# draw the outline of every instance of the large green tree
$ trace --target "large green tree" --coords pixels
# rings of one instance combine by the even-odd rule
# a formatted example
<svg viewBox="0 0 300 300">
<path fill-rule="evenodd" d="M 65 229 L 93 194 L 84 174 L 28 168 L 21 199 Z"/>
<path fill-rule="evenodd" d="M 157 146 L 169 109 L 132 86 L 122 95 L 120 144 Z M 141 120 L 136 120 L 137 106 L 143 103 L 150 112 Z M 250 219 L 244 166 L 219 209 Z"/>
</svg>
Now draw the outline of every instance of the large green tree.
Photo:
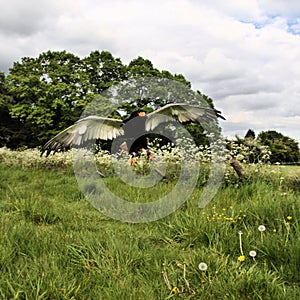
<svg viewBox="0 0 300 300">
<path fill-rule="evenodd" d="M 202 105 L 214 108 L 213 100 L 199 91 L 195 93 L 191 91 L 191 83 L 181 74 L 172 74 L 168 71 L 164 70 L 160 71 L 154 67 L 150 60 L 139 57 L 134 59 L 128 64 L 127 73 L 128 78 L 149 78 L 153 77 L 167 79 L 165 89 L 160 85 L 157 86 L 157 95 L 155 92 L 155 81 L 151 83 L 151 88 L 153 92 L 152 97 L 142 97 L 142 85 L 141 88 L 141 98 L 132 98 L 132 102 L 123 103 L 122 108 L 129 113 L 138 108 L 142 108 L 147 111 L 151 111 L 171 102 L 181 102 Z M 196 144 L 207 144 L 208 140 L 201 126 L 194 124 L 187 124 L 185 126 L 192 136 Z M 185 96 L 192 92 L 192 94 L 188 97 Z M 149 80 L 145 82 L 149 84 Z"/>
<path fill-rule="evenodd" d="M 286 163 L 292 163 L 297 162 L 300 160 L 298 143 L 293 139 L 278 132 L 273 130 L 264 131 L 259 134 L 257 138 L 261 144 L 265 145 L 269 147 L 272 153 L 270 159 L 271 163 L 277 163 L 275 162 Z"/>
</svg>

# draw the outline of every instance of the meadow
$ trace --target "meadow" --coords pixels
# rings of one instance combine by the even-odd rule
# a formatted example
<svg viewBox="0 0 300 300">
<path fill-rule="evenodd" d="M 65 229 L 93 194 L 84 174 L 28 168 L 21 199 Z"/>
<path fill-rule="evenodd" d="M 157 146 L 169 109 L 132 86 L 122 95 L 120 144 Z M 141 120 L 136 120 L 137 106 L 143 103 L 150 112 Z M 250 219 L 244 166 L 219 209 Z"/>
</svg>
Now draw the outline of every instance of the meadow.
<svg viewBox="0 0 300 300">
<path fill-rule="evenodd" d="M 60 154 L 47 158 L 39 158 L 37 150 L 28 150 L 15 152 L 0 148 L 0 217 L 1 242 L 0 269 L 0 299 L 180 299 L 300 299 L 300 200 L 299 193 L 300 167 L 294 166 L 244 165 L 250 177 L 242 182 L 228 165 L 224 180 L 213 200 L 204 209 L 199 209 L 198 201 L 203 189 L 203 184 L 199 182 L 188 200 L 177 211 L 162 219 L 147 223 L 125 223 L 109 218 L 95 209 L 85 198 L 78 186 L 68 154 Z M 113 192 L 133 198 L 136 202 L 154 201 L 158 196 L 168 192 L 173 186 L 175 178 L 160 182 L 149 191 L 138 192 L 114 176 L 108 176 L 103 179 Z M 104 170 L 110 169 L 105 165 Z M 105 164 L 105 159 L 100 163 Z"/>
</svg>

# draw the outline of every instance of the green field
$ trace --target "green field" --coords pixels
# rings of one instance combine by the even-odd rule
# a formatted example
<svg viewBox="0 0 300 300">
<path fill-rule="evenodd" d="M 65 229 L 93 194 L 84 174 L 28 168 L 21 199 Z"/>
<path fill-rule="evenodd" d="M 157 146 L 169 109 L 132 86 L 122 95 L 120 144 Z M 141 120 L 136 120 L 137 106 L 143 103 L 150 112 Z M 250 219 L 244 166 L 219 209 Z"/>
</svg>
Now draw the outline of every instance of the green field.
<svg viewBox="0 0 300 300">
<path fill-rule="evenodd" d="M 201 187 L 196 188 L 189 200 L 176 212 L 163 219 L 151 223 L 133 224 L 113 220 L 97 211 L 81 194 L 71 168 L 61 170 L 14 166 L 1 163 L 0 191 L 1 195 L 0 210 L 1 247 L 0 266 L 0 299 L 179 299 L 300 299 L 300 225 L 299 168 L 284 167 L 284 171 L 276 166 L 272 167 L 268 175 L 254 177 L 242 183 L 224 184 L 212 201 L 202 211 L 198 207 L 198 200 L 201 194 Z M 173 183 L 160 183 L 149 193 L 138 193 L 128 190 L 125 184 L 112 177 L 105 179 L 112 191 L 134 197 L 136 201 L 151 201 L 161 193 L 168 193 Z M 201 271 L 197 266 L 202 262 L 207 263 L 207 270 Z M 265 225 L 266 231 L 258 231 L 259 225 Z M 257 252 L 254 258 L 248 254 L 253 250 Z"/>
</svg>

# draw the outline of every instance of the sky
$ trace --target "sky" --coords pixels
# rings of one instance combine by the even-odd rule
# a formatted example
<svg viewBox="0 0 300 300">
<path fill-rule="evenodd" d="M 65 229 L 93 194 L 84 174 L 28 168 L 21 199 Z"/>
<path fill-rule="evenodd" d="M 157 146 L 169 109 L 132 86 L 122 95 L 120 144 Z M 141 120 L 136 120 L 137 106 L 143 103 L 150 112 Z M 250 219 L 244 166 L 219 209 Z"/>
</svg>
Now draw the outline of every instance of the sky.
<svg viewBox="0 0 300 300">
<path fill-rule="evenodd" d="M 230 138 L 243 137 L 249 129 L 255 130 L 256 135 L 262 131 L 275 130 L 300 142 L 300 0 L 166 0 L 128 0 L 124 1 L 116 0 L 0 0 L 0 70 L 7 74 L 10 67 L 23 57 L 38 57 L 42 52 L 65 50 L 81 57 L 85 57 L 95 50 L 110 52 L 125 64 L 140 56 L 151 61 L 156 68 L 178 74 L 183 74 L 192 84 L 192 90 L 198 90 L 212 98 L 216 107 L 226 117 L 226 121 L 220 121 L 224 136 Z"/>
</svg>

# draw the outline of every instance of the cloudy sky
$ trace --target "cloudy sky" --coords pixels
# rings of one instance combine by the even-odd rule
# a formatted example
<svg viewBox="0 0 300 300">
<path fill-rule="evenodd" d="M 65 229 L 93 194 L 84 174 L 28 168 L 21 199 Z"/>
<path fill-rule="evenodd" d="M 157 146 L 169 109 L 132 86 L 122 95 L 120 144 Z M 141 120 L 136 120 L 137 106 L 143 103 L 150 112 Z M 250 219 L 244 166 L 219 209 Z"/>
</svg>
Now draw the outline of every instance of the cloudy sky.
<svg viewBox="0 0 300 300">
<path fill-rule="evenodd" d="M 150 1 L 142 0 L 22 0 L 0 0 L 0 70 L 7 73 L 9 68 L 23 57 L 36 57 L 41 53 L 47 51 L 65 50 L 81 57 L 88 56 L 92 50 L 107 50 L 126 63 L 139 56 L 150 59 L 155 67 L 184 75 L 192 84 L 193 90 L 198 90 L 214 99 L 215 106 L 222 111 L 227 120 L 221 123 L 225 137 L 233 138 L 236 134 L 242 137 L 250 127 L 257 133 L 267 130 L 275 130 L 291 137 L 300 142 L 300 0 L 154 0 Z"/>
</svg>

